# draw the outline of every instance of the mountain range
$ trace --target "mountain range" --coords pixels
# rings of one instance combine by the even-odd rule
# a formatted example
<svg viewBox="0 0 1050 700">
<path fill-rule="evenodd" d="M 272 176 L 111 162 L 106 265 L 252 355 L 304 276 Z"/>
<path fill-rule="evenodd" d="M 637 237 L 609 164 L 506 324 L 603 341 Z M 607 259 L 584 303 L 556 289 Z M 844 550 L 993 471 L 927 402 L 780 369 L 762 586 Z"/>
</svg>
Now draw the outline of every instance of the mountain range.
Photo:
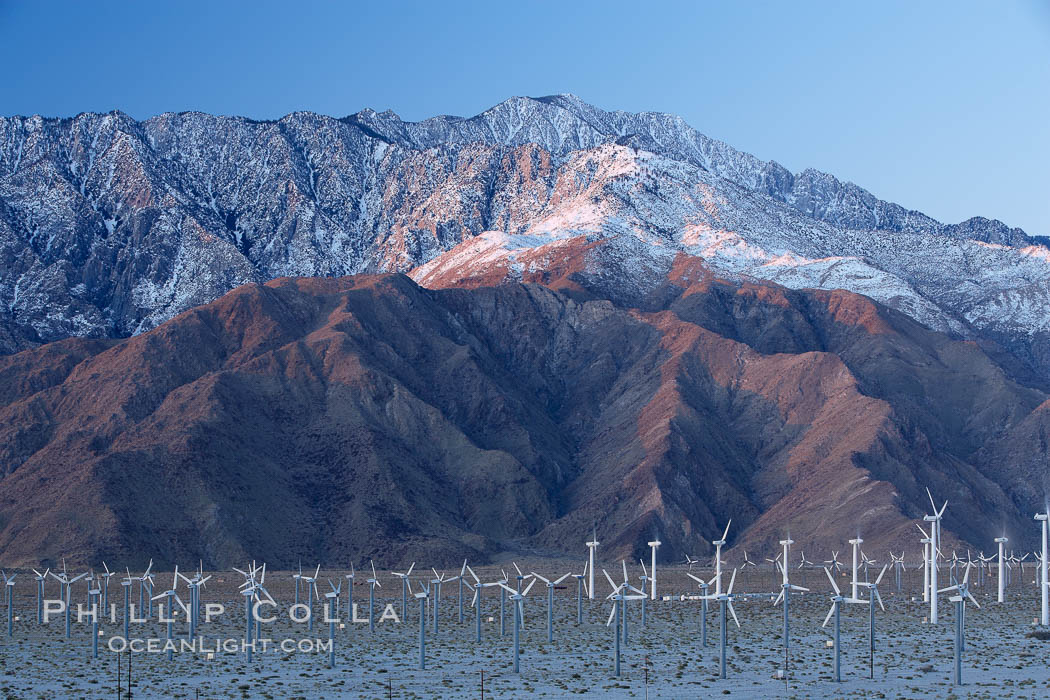
<svg viewBox="0 0 1050 700">
<path fill-rule="evenodd" d="M 814 170 L 795 174 L 703 136 L 674 115 L 601 111 L 570 95 L 511 99 L 473 118 L 438 117 L 414 123 L 369 110 L 341 119 L 299 112 L 272 122 L 191 113 L 167 114 L 138 122 L 118 112 L 59 119 L 0 118 L 0 341 L 1 411 L 0 557 L 21 563 L 57 557 L 143 557 L 154 548 L 223 565 L 248 555 L 289 564 L 300 556 L 448 559 L 523 550 L 544 554 L 572 553 L 592 527 L 616 554 L 635 554 L 657 533 L 669 557 L 706 553 L 727 518 L 734 518 L 733 544 L 771 551 L 785 530 L 814 547 L 861 530 L 874 547 L 910 544 L 930 489 L 950 502 L 945 526 L 953 543 L 983 547 L 1006 527 L 1019 543 L 1032 538 L 1031 513 L 1045 502 L 1050 354 L 1050 253 L 1043 239 L 985 218 L 946 225 Z"/>
</svg>

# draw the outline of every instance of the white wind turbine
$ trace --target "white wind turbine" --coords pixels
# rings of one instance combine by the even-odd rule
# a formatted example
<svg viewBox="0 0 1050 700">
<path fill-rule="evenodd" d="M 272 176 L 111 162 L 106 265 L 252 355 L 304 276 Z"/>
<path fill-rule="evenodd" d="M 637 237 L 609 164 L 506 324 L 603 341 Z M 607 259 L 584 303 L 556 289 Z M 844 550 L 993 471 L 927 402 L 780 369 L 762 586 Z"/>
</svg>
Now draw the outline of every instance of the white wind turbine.
<svg viewBox="0 0 1050 700">
<path fill-rule="evenodd" d="M 655 539 L 647 543 L 651 550 L 651 574 L 649 575 L 650 579 L 650 599 L 654 601 L 656 600 L 656 572 L 657 564 L 656 562 L 657 550 L 661 543 L 658 539 Z"/>
<path fill-rule="evenodd" d="M 723 562 L 721 558 L 721 553 L 722 547 L 726 544 L 728 531 L 731 524 L 731 518 L 727 523 L 722 538 L 712 543 L 716 547 L 715 560 L 715 596 L 721 595 L 722 589 L 722 582 L 721 575 Z"/>
<path fill-rule="evenodd" d="M 439 607 L 441 596 L 441 588 L 443 583 L 449 582 L 460 579 L 460 575 L 449 578 L 445 578 L 445 572 L 439 574 L 436 569 L 432 568 L 435 578 L 431 580 L 432 587 L 436 587 L 434 596 L 433 607 L 433 633 L 436 637 L 438 633 L 439 617 Z"/>
<path fill-rule="evenodd" d="M 954 646 L 955 684 L 962 685 L 962 674 L 961 655 L 965 648 L 965 609 L 967 597 L 977 608 L 981 608 L 968 589 L 968 580 L 972 564 L 967 565 L 963 581 L 956 584 L 940 590 L 939 592 L 945 592 L 956 591 L 956 595 L 950 597 L 949 600 L 956 603 L 956 630 Z"/>
<path fill-rule="evenodd" d="M 370 633 L 374 633 L 374 600 L 376 587 L 382 587 L 375 570 L 374 563 L 370 558 L 370 565 L 372 572 L 372 576 L 365 581 L 369 584 L 369 629 Z"/>
<path fill-rule="evenodd" d="M 701 640 L 702 647 L 707 647 L 707 626 L 708 600 L 714 599 L 716 596 L 707 594 L 710 583 L 714 581 L 713 577 L 709 582 L 688 572 L 687 576 L 696 582 L 701 592 L 700 598 L 701 604 L 700 620 Z"/>
<path fill-rule="evenodd" d="M 790 584 L 786 562 L 789 562 L 789 548 L 795 542 L 788 537 L 780 542 L 783 549 L 782 554 L 784 563 L 776 562 L 782 573 L 781 590 L 773 605 L 783 603 L 783 644 L 786 662 L 789 645 L 789 599 L 792 591 L 803 592 L 809 592 L 808 588 Z"/>
<path fill-rule="evenodd" d="M 930 548 L 930 623 L 937 624 L 938 620 L 938 595 L 937 582 L 938 568 L 937 564 L 939 555 L 940 540 L 940 525 L 942 517 L 947 505 L 947 500 L 938 512 L 928 488 L 927 487 L 927 492 L 934 511 L 933 515 L 924 516 L 924 520 L 931 523 Z"/>
<path fill-rule="evenodd" d="M 885 564 L 874 582 L 866 581 L 860 585 L 868 589 L 869 621 L 869 679 L 873 679 L 873 675 L 875 643 L 875 601 L 877 600 L 881 610 L 885 612 L 884 605 L 878 590 L 878 586 L 889 566 Z"/>
<path fill-rule="evenodd" d="M 524 624 L 523 615 L 523 601 L 537 580 L 534 578 L 523 590 L 519 591 L 511 588 L 507 585 L 503 583 L 498 584 L 510 594 L 510 598 L 514 612 L 513 644 L 514 646 L 514 672 L 519 674 L 520 670 L 519 664 L 520 646 L 520 627 Z M 521 579 L 519 576 L 519 584 Z"/>
<path fill-rule="evenodd" d="M 43 574 L 35 569 L 32 569 L 35 575 L 37 584 L 37 624 L 42 624 L 43 609 L 44 587 L 46 579 L 50 572 L 48 567 Z"/>
<path fill-rule="evenodd" d="M 396 572 L 392 572 L 394 576 L 400 578 L 402 581 L 402 620 L 407 619 L 407 600 L 408 578 L 411 574 L 414 568 L 415 562 L 412 563 L 407 571 L 402 573 Z M 346 578 L 352 578 L 349 574 Z M 352 608 L 348 609 L 352 612 Z"/>
<path fill-rule="evenodd" d="M 353 587 L 355 583 L 355 571 L 352 559 L 350 562 L 350 572 L 344 576 L 347 580 L 347 611 L 352 617 L 354 613 L 353 602 Z M 404 589 L 403 591 L 402 619 L 405 619 L 405 614 L 406 606 L 405 602 Z"/>
<path fill-rule="evenodd" d="M 852 548 L 852 568 L 851 591 L 851 598 L 858 599 L 858 585 L 859 581 L 858 576 L 858 555 L 860 551 L 860 546 L 864 541 L 859 537 L 848 540 Z"/>
<path fill-rule="evenodd" d="M 588 595 L 589 599 L 594 599 L 594 582 L 595 560 L 595 550 L 600 544 L 596 536 L 596 528 L 593 532 L 591 541 L 586 542 L 589 552 L 589 572 Z"/>
<path fill-rule="evenodd" d="M 314 597 L 321 598 L 316 586 L 316 581 L 319 575 L 320 563 L 316 567 L 314 576 L 300 575 L 300 579 L 307 584 L 308 600 L 307 605 L 309 610 L 308 619 L 308 630 L 313 632 L 314 620 L 314 610 L 313 605 Z"/>
<path fill-rule="evenodd" d="M 102 606 L 104 610 L 109 610 L 108 601 L 108 588 L 110 579 L 116 572 L 110 572 L 104 560 L 103 565 L 106 573 L 99 575 L 104 581 L 102 592 Z"/>
<path fill-rule="evenodd" d="M 573 576 L 577 581 L 577 624 L 581 625 L 583 621 L 582 594 L 583 590 L 586 585 L 585 580 L 587 577 L 589 564 L 585 560 L 585 567 L 582 574 L 574 574 Z"/>
<path fill-rule="evenodd" d="M 862 603 L 866 602 L 855 598 L 844 598 L 829 569 L 825 566 L 824 570 L 832 586 L 834 593 L 831 598 L 832 605 L 821 627 L 826 627 L 829 621 L 834 617 L 834 673 L 836 682 L 841 682 L 841 643 L 840 639 L 841 627 L 840 620 L 842 603 Z"/>
<path fill-rule="evenodd" d="M 330 591 L 325 593 L 325 604 L 329 625 L 329 668 L 334 668 L 335 662 L 335 649 L 334 644 L 335 628 L 335 624 L 338 613 L 335 611 L 338 605 L 342 582 L 341 580 L 337 587 L 329 578 Z"/>
<path fill-rule="evenodd" d="M 168 644 L 167 647 L 167 658 L 170 663 L 173 657 L 173 649 L 170 643 L 173 638 L 173 629 L 174 601 L 177 601 L 180 607 L 186 610 L 186 607 L 178 596 L 177 591 L 177 584 L 179 576 L 177 564 L 176 564 L 172 585 L 170 589 L 152 598 L 151 600 L 166 598 L 167 610 L 166 628 Z"/>
<path fill-rule="evenodd" d="M 720 603 L 720 679 L 726 679 L 726 673 L 727 619 L 726 616 L 727 609 L 739 629 L 740 625 L 732 605 L 732 601 L 734 598 L 732 591 L 735 581 L 737 570 L 734 568 L 729 585 L 725 593 L 717 594 L 716 597 Z"/>
<path fill-rule="evenodd" d="M 1050 578 L 1048 578 L 1048 530 L 1050 526 L 1048 519 L 1050 515 L 1050 507 L 1044 513 L 1036 514 L 1034 519 L 1041 523 L 1041 540 L 1042 552 L 1039 565 L 1040 575 L 1039 583 L 1041 606 L 1041 615 L 1040 619 L 1041 625 L 1046 626 L 1050 625 L 1050 602 L 1048 598 L 1050 594 Z"/>
<path fill-rule="evenodd" d="M 71 587 L 73 583 L 87 576 L 87 572 L 78 575 L 72 578 L 69 577 L 65 567 L 65 560 L 63 560 L 63 570 L 59 575 L 54 572 L 50 572 L 51 576 L 61 583 L 60 592 L 65 603 L 65 635 L 67 639 L 71 637 L 71 623 L 70 618 L 71 596 Z"/>
<path fill-rule="evenodd" d="M 999 571 L 996 572 L 996 582 L 998 591 L 995 600 L 997 602 L 1003 602 L 1003 595 L 1006 590 L 1006 573 L 1003 569 L 1004 562 L 1006 558 L 1006 543 L 1011 541 L 1004 536 L 1002 537 L 995 537 L 995 544 L 999 546 Z"/>
<path fill-rule="evenodd" d="M 531 576 L 535 579 L 543 581 L 547 589 L 547 600 L 548 604 L 547 617 L 547 625 L 548 643 L 553 642 L 553 614 L 554 592 L 555 587 L 571 575 L 567 573 L 552 581 L 532 571 Z"/>
<path fill-rule="evenodd" d="M 625 581 L 616 586 L 607 572 L 603 569 L 604 574 L 613 590 L 606 598 L 612 601 L 612 607 L 606 627 L 612 625 L 614 629 L 614 672 L 616 677 L 620 677 L 621 655 L 621 634 L 626 634 L 626 627 L 625 608 L 627 600 L 646 600 L 646 594 L 629 585 L 625 575 Z"/>
</svg>

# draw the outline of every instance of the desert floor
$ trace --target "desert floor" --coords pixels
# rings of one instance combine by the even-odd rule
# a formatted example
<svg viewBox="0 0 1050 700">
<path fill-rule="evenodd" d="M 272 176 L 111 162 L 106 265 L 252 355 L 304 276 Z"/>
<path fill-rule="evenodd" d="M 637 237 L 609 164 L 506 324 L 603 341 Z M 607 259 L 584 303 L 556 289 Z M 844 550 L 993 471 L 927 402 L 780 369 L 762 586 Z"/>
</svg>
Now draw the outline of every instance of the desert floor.
<svg viewBox="0 0 1050 700">
<path fill-rule="evenodd" d="M 164 653 L 137 653 L 130 658 L 133 697 L 388 698 L 479 697 L 539 697 L 556 698 L 580 695 L 605 698 L 790 697 L 1050 697 L 1050 643 L 1032 635 L 1039 605 L 1031 567 L 1007 589 L 1007 602 L 996 604 L 993 579 L 972 589 L 981 607 L 967 606 L 962 687 L 952 684 L 955 606 L 942 596 L 939 625 L 923 623 L 929 607 L 920 600 L 921 571 L 905 573 L 905 592 L 897 595 L 891 571 L 879 586 L 887 609 L 876 613 L 876 651 L 869 657 L 867 604 L 842 606 L 842 684 L 833 681 L 832 625 L 820 627 L 830 606 L 830 585 L 821 569 L 793 572 L 792 581 L 814 591 L 791 598 L 792 635 L 786 669 L 781 633 L 782 611 L 766 595 L 734 601 L 741 628 L 728 621 L 727 679 L 718 679 L 718 604 L 710 604 L 707 647 L 700 645 L 699 601 L 679 601 L 681 593 L 698 593 L 682 566 L 658 571 L 658 593 L 676 598 L 648 603 L 647 625 L 642 626 L 640 602 L 628 603 L 628 643 L 623 646 L 622 676 L 614 677 L 612 628 L 607 626 L 609 585 L 599 571 L 596 600 L 584 600 L 584 625 L 576 625 L 576 581 L 570 577 L 555 592 L 553 644 L 546 641 L 547 590 L 538 582 L 527 596 L 520 647 L 520 674 L 513 673 L 512 615 L 507 600 L 505 636 L 499 634 L 499 593 L 486 587 L 482 596 L 482 642 L 475 643 L 475 616 L 467 590 L 463 621 L 458 621 L 458 581 L 442 586 L 438 634 L 427 619 L 425 671 L 418 668 L 419 605 L 410 599 L 406 621 L 377 620 L 388 602 L 400 616 L 402 585 L 387 572 L 381 572 L 382 588 L 377 589 L 375 633 L 364 623 L 345 622 L 335 630 L 336 667 L 329 669 L 327 652 L 282 652 L 280 640 L 328 640 L 328 624 L 317 623 L 313 632 L 288 618 L 287 607 L 295 599 L 291 572 L 267 572 L 266 587 L 283 607 L 276 622 L 262 624 L 262 637 L 275 641 L 267 651 L 258 650 L 249 664 L 241 651 L 208 653 L 218 639 L 241 639 L 244 633 L 244 602 L 236 591 L 243 578 L 232 572 L 217 572 L 202 593 L 202 602 L 224 602 L 226 613 L 200 626 L 205 651 L 176 653 L 170 662 Z M 117 697 L 119 661 L 121 690 L 127 690 L 128 654 L 119 655 L 106 648 L 112 636 L 122 636 L 122 589 L 118 575 L 110 583 L 109 602 L 116 605 L 117 624 L 102 623 L 98 659 L 91 658 L 91 623 L 73 623 L 71 639 L 65 639 L 63 617 L 37 625 L 34 576 L 20 573 L 14 596 L 14 636 L 0 635 L 0 689 L 7 698 Z M 734 594 L 773 590 L 776 583 L 772 569 L 750 569 L 737 577 Z M 360 617 L 367 618 L 368 576 L 358 569 L 353 595 Z M 340 616 L 347 617 L 345 571 L 322 571 L 317 584 L 322 595 L 329 589 L 328 580 L 343 580 Z M 165 626 L 155 621 L 131 625 L 131 638 L 166 638 Z M 530 569 L 545 575 L 567 572 L 564 564 L 529 562 Z M 87 588 L 81 581 L 73 586 L 73 602 L 87 603 Z M 484 582 L 501 578 L 497 567 L 476 570 Z M 174 626 L 176 637 L 186 637 L 186 616 L 178 614 Z M 157 573 L 155 594 L 167 588 L 172 574 Z M 57 583 L 48 581 L 45 598 L 59 599 Z M 609 566 L 609 574 L 622 581 L 622 570 Z M 636 586 L 640 567 L 630 570 Z M 839 576 L 844 592 L 849 578 Z M 709 578 L 711 570 L 693 570 Z M 184 583 L 179 595 L 188 600 Z M 137 603 L 137 584 L 130 598 Z"/>
</svg>

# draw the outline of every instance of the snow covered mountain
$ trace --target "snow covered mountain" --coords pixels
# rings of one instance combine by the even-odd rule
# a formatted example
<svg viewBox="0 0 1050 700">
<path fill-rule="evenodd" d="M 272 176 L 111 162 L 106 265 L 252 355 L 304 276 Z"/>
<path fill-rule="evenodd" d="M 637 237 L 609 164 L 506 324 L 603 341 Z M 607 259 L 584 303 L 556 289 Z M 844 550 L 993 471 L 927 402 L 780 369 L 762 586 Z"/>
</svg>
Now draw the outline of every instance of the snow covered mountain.
<svg viewBox="0 0 1050 700">
<path fill-rule="evenodd" d="M 512 98 L 472 118 L 442 116 L 415 123 L 369 110 L 341 119 L 297 112 L 272 123 L 194 113 L 166 114 L 138 122 L 118 112 L 61 119 L 0 118 L 0 349 L 9 352 L 67 336 L 125 336 L 147 330 L 191 307 L 214 300 L 239 284 L 287 275 L 324 276 L 393 271 L 409 272 L 424 285 L 442 286 L 518 278 L 545 265 L 546 254 L 582 242 L 596 245 L 580 272 L 601 280 L 609 297 L 638 300 L 665 278 L 678 252 L 701 257 L 708 267 L 727 277 L 767 279 L 792 288 L 844 289 L 859 292 L 906 313 L 931 328 L 1005 347 L 1035 381 L 1050 377 L 1050 250 L 1020 230 L 980 217 L 952 226 L 876 198 L 859 187 L 811 169 L 797 174 L 706 137 L 672 114 L 605 112 L 568 95 L 539 98 Z"/>
</svg>

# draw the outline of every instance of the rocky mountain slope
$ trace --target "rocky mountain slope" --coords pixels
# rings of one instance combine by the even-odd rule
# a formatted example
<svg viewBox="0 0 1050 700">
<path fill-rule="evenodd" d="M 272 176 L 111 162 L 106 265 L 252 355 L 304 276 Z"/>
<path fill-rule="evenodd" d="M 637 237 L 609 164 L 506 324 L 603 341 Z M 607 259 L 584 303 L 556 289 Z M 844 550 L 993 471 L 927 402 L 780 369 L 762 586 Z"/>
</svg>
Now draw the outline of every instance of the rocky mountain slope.
<svg viewBox="0 0 1050 700">
<path fill-rule="evenodd" d="M 201 558 L 211 567 L 258 556 L 283 567 L 302 557 L 336 566 L 371 556 L 383 562 L 477 560 L 503 551 L 580 555 L 584 536 L 596 526 L 605 557 L 636 555 L 658 533 L 666 560 L 711 552 L 710 542 L 733 517 L 732 544 L 769 552 L 786 530 L 809 551 L 862 533 L 873 551 L 915 545 L 914 519 L 924 513 L 926 485 L 951 502 L 944 525 L 949 540 L 986 544 L 1006 526 L 1021 545 L 1030 530 L 1031 476 L 1001 469 L 993 454 L 999 436 L 1039 418 L 1048 395 L 1015 383 L 980 347 L 928 329 L 901 313 L 845 291 L 793 291 L 768 283 L 732 283 L 719 278 L 697 258 L 681 255 L 636 308 L 611 302 L 588 276 L 568 268 L 546 285 L 513 282 L 491 287 L 426 290 L 402 275 L 291 279 L 247 285 L 130 339 L 67 339 L 0 359 L 0 557 L 8 566 L 68 557 L 81 561 L 157 559 L 165 564 Z"/>
<path fill-rule="evenodd" d="M 620 295 L 636 297 L 664 275 L 677 251 L 699 256 L 725 275 L 772 280 L 793 288 L 846 289 L 870 296 L 934 328 L 1006 347 L 1034 377 L 1050 378 L 1050 296 L 1047 249 L 1018 229 L 979 217 L 951 226 L 872 196 L 857 186 L 812 169 L 796 174 L 705 137 L 674 115 L 601 111 L 568 94 L 543 98 L 513 98 L 473 118 L 437 117 L 415 124 L 369 110 L 341 119 L 297 112 L 273 123 L 192 113 L 165 114 L 138 123 L 119 112 L 53 119 L 14 117 L 0 119 L 0 349 L 10 351 L 69 336 L 122 337 L 141 332 L 248 281 L 262 282 L 282 275 L 321 276 L 412 270 L 487 232 L 503 235 L 505 256 L 572 237 L 621 238 L 625 254 L 654 271 L 627 269 Z"/>
</svg>

